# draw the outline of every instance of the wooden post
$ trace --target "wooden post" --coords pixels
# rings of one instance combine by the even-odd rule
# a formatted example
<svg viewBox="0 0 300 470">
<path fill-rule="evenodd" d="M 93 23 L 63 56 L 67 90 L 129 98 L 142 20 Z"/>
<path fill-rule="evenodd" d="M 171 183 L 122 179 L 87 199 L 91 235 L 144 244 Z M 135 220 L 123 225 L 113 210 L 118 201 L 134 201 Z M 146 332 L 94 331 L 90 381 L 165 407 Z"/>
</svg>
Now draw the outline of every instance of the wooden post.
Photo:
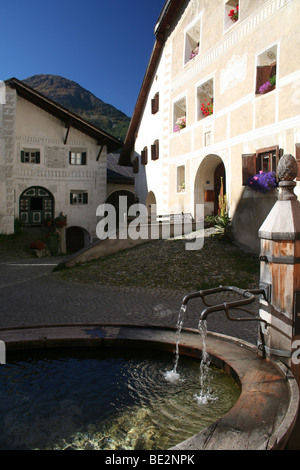
<svg viewBox="0 0 300 470">
<path fill-rule="evenodd" d="M 278 165 L 279 189 L 279 197 L 259 231 L 259 235 L 261 246 L 261 256 L 260 279 L 261 287 L 264 287 L 268 298 L 260 300 L 260 316 L 271 325 L 267 327 L 260 326 L 260 340 L 262 348 L 268 358 L 277 358 L 286 364 L 291 369 L 300 386 L 300 368 L 295 359 L 295 346 L 300 338 L 300 203 L 293 191 L 296 184 L 294 180 L 297 175 L 297 163 L 292 155 L 284 155 L 280 160 Z"/>
</svg>

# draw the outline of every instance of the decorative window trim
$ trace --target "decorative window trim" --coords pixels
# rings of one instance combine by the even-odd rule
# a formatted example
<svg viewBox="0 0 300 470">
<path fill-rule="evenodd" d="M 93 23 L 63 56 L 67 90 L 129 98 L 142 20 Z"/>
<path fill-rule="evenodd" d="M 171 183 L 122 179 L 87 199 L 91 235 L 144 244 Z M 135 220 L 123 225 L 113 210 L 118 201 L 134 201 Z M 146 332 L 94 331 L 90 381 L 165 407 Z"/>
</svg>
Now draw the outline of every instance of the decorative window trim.
<svg viewBox="0 0 300 470">
<path fill-rule="evenodd" d="M 224 5 L 224 33 L 225 33 L 240 21 L 240 1 L 238 0 L 225 0 Z M 238 15 L 238 19 L 236 20 L 232 20 L 230 16 L 229 17 L 231 10 L 234 10 Z M 233 14 L 233 18 L 235 17 Z"/>
<path fill-rule="evenodd" d="M 180 131 L 186 127 L 187 123 L 187 99 L 186 94 L 181 95 L 183 96 L 178 97 L 174 100 L 173 101 L 173 118 L 172 129 L 173 133 L 176 133 Z M 186 124 L 179 124 L 179 120 L 181 123 L 184 119 L 185 123 Z"/>
<path fill-rule="evenodd" d="M 197 108 L 196 112 L 197 117 L 197 121 L 200 121 L 205 118 L 213 114 L 214 110 L 214 106 L 215 84 L 214 77 L 212 77 L 200 82 L 196 86 L 196 104 Z M 203 104 L 208 110 L 212 110 L 213 111 L 209 113 L 207 110 L 207 113 L 203 112 L 202 108 Z"/>
<path fill-rule="evenodd" d="M 87 163 L 87 152 L 83 151 L 80 151 L 72 150 L 70 151 L 69 152 L 69 164 L 72 165 L 86 165 Z"/>
<path fill-rule="evenodd" d="M 183 54 L 184 54 L 183 60 L 184 66 L 191 62 L 196 56 L 200 54 L 201 49 L 202 37 L 202 32 L 203 26 L 202 28 L 203 9 L 202 12 L 185 28 L 184 33 L 184 50 Z"/>
<path fill-rule="evenodd" d="M 185 173 L 186 173 L 185 169 L 185 165 L 178 165 L 177 168 L 177 184 L 176 189 L 177 187 L 177 193 L 185 193 L 186 191 L 186 177 Z"/>
<path fill-rule="evenodd" d="M 22 150 L 21 151 L 21 163 L 30 164 L 40 164 L 40 150 L 36 149 L 24 149 Z"/>
<path fill-rule="evenodd" d="M 84 205 L 88 204 L 88 192 L 79 190 L 77 191 L 71 191 L 70 194 L 70 204 L 78 206 L 79 205 Z"/>
<path fill-rule="evenodd" d="M 275 43 L 267 48 L 263 51 L 258 54 L 256 59 L 255 80 L 255 92 L 256 96 L 260 96 L 268 93 L 276 88 L 276 80 L 278 72 L 277 68 L 278 60 L 278 51 L 279 47 L 277 43 Z M 275 77 L 275 85 L 271 79 L 271 84 L 268 79 Z"/>
</svg>

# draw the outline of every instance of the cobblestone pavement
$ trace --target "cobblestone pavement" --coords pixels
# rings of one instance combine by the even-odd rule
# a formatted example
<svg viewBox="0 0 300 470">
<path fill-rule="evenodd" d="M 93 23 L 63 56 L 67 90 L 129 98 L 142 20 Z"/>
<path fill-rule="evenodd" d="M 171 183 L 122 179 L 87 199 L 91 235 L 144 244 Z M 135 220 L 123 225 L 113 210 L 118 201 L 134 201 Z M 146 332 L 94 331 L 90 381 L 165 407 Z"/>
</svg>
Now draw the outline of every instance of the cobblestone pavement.
<svg viewBox="0 0 300 470">
<path fill-rule="evenodd" d="M 56 278 L 52 273 L 54 267 L 62 259 L 48 258 L 40 259 L 26 259 L 19 262 L 0 262 L 0 328 L 7 328 L 42 325 L 91 323 L 143 325 L 176 327 L 178 315 L 182 299 L 189 292 L 174 292 L 167 290 L 124 287 L 91 286 Z M 236 337 L 256 344 L 258 326 L 257 322 L 230 322 L 223 312 L 210 314 L 207 322 L 208 330 Z M 200 314 L 204 307 L 200 299 L 196 299 L 189 302 L 187 311 L 185 316 L 184 327 L 197 328 Z M 227 298 L 218 296 L 213 299 L 213 303 L 223 302 Z M 256 302 L 250 305 L 253 312 L 257 312 L 258 304 Z"/>
</svg>

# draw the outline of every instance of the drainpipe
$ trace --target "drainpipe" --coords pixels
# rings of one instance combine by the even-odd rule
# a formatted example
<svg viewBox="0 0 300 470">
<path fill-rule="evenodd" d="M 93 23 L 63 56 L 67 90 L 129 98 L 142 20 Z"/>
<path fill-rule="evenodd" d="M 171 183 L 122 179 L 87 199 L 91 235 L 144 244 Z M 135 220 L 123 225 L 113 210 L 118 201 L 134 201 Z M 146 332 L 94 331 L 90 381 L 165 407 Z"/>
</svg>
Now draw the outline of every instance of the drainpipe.
<svg viewBox="0 0 300 470">
<path fill-rule="evenodd" d="M 296 354 L 295 346 L 300 338 L 300 203 L 294 193 L 294 189 L 296 185 L 295 179 L 297 175 L 297 163 L 293 155 L 287 154 L 280 159 L 278 168 L 279 186 L 279 195 L 277 201 L 259 230 L 261 252 L 260 257 L 260 287 L 264 288 L 266 293 L 266 299 L 260 299 L 259 312 L 260 317 L 271 326 L 260 323 L 259 343 L 267 358 L 278 359 L 287 365 L 292 371 L 300 386 L 300 367 L 294 359 L 300 356 Z"/>
</svg>

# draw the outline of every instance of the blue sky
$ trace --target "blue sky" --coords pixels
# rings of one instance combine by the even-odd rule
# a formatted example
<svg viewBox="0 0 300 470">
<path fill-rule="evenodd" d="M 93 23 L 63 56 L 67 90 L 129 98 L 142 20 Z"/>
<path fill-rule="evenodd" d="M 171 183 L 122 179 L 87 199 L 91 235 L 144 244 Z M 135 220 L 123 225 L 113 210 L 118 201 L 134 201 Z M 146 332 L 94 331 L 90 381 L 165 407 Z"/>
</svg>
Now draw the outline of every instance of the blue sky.
<svg viewBox="0 0 300 470">
<path fill-rule="evenodd" d="M 93 93 L 99 98 L 131 116 L 134 108 L 155 40 L 154 28 L 166 0 L 54 0 L 47 2 L 40 0 L 17 0 L 8 3 L 2 0 L 0 6 L 1 27 L 0 32 L 1 47 L 0 80 L 16 77 L 21 80 L 37 74 L 48 74 L 59 75 L 73 80 Z"/>
</svg>

